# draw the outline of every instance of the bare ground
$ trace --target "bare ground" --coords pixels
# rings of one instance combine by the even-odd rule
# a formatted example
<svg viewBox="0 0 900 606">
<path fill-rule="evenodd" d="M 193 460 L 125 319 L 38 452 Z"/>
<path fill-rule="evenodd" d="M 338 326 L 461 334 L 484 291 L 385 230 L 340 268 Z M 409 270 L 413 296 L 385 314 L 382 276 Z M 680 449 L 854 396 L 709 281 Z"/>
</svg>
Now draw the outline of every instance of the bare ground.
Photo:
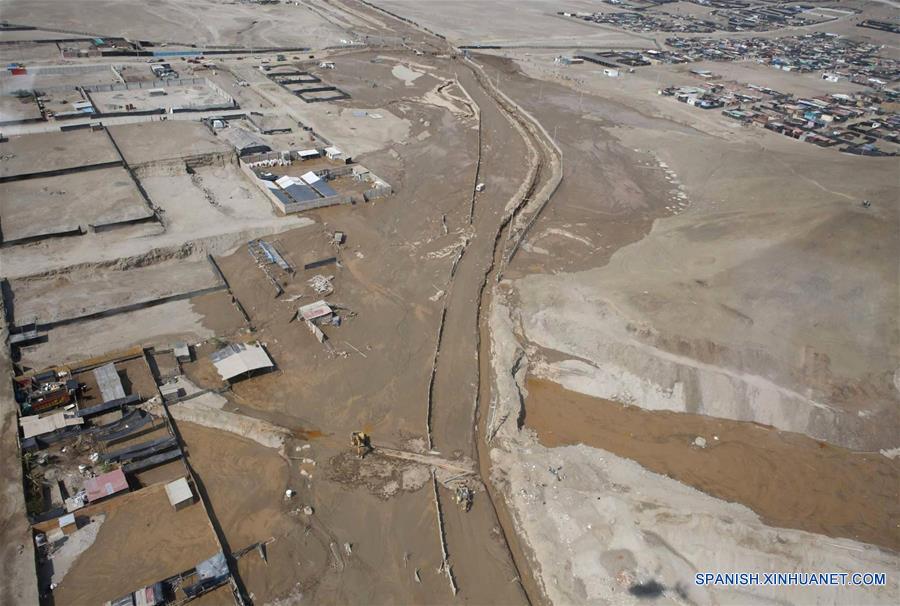
<svg viewBox="0 0 900 606">
<path fill-rule="evenodd" d="M 542 445 L 549 447 L 577 444 L 593 446 L 633 460 L 652 471 L 675 479 L 722 500 L 746 504 L 770 526 L 796 528 L 825 535 L 849 538 L 895 550 L 900 546 L 900 532 L 897 527 L 900 478 L 900 462 L 875 454 L 858 453 L 797 434 L 780 432 L 767 427 L 686 413 L 654 412 L 568 391 L 549 381 L 531 378 L 527 383 L 528 395 L 525 404 L 525 426 L 535 431 Z M 705 441 L 705 448 L 693 444 L 699 436 Z"/>
</svg>

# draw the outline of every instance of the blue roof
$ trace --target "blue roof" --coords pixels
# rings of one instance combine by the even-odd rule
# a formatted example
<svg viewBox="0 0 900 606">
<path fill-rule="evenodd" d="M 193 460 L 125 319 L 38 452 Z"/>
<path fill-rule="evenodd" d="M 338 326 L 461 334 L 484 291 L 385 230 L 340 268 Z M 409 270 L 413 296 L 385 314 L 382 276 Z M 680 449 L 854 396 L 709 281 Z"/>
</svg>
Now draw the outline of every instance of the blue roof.
<svg viewBox="0 0 900 606">
<path fill-rule="evenodd" d="M 309 185 L 324 197 L 335 196 L 339 194 L 330 186 L 323 180 L 320 179 Z"/>
<path fill-rule="evenodd" d="M 271 193 L 283 204 L 291 204 L 293 201 L 287 194 L 281 190 L 277 189 L 270 189 Z"/>
<path fill-rule="evenodd" d="M 308 186 L 301 184 L 293 184 L 284 189 L 295 200 L 299 202 L 314 200 L 318 199 L 317 194 Z"/>
</svg>

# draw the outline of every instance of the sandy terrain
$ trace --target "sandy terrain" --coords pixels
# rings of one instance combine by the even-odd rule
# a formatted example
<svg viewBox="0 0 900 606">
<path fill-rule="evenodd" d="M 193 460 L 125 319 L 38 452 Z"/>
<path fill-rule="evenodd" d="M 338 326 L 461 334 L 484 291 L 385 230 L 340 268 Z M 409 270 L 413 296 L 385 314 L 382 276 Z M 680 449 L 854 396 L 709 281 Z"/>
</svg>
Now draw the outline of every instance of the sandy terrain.
<svg viewBox="0 0 900 606">
<path fill-rule="evenodd" d="M 41 112 L 34 99 L 30 97 L 23 99 L 13 96 L 5 95 L 0 98 L 0 122 L 23 120 L 33 120 L 41 118 Z"/>
<path fill-rule="evenodd" d="M 271 204 L 234 164 L 198 168 L 193 179 L 185 173 L 182 164 L 180 168 L 168 168 L 162 174 L 141 177 L 141 182 L 151 200 L 162 211 L 163 225 L 150 223 L 72 238 L 43 240 L 24 247 L 4 248 L 0 253 L 0 261 L 7 276 L 16 277 L 61 270 L 84 264 L 125 268 L 194 255 L 219 254 L 225 253 L 253 238 L 311 224 L 311 219 L 296 215 L 285 217 L 276 216 Z"/>
<path fill-rule="evenodd" d="M 608 28 L 603 28 L 555 15 L 561 10 L 594 12 L 597 8 L 596 3 L 585 0 L 574 0 L 563 5 L 547 0 L 533 0 L 510 2 L 486 3 L 470 0 L 455 2 L 442 6 L 440 11 L 435 11 L 426 3 L 419 3 L 408 0 L 376 0 L 375 5 L 413 20 L 431 30 L 446 36 L 459 45 L 473 45 L 478 44 L 520 46 L 583 46 L 640 47 L 646 45 L 645 36 Z"/>
<path fill-rule="evenodd" d="M 208 260 L 196 260 L 140 267 L 124 271 L 92 272 L 74 271 L 41 278 L 29 278 L 11 281 L 14 298 L 22 301 L 22 305 L 15 305 L 14 312 L 20 324 L 33 317 L 44 323 L 74 318 L 124 306 L 156 300 L 160 298 L 212 288 L 221 284 Z"/>
<path fill-rule="evenodd" d="M 82 39 L 85 37 L 77 34 L 65 34 L 60 32 L 39 30 L 7 30 L 0 32 L 0 40 L 7 42 L 41 40 L 59 40 Z"/>
<path fill-rule="evenodd" d="M 869 407 L 889 414 L 891 397 L 890 376 L 896 366 L 891 351 L 897 338 L 890 326 L 890 311 L 897 303 L 890 279 L 872 281 L 874 276 L 890 277 L 893 263 L 880 250 L 898 245 L 888 232 L 896 209 L 888 202 L 898 195 L 886 169 L 896 163 L 892 160 L 868 162 L 774 140 L 744 142 L 701 135 L 698 130 L 625 108 L 616 98 L 600 99 L 561 93 L 548 83 L 540 97 L 557 112 L 576 112 L 596 122 L 614 157 L 602 159 L 606 166 L 620 162 L 615 156 L 635 158 L 624 179 L 618 175 L 599 190 L 615 192 L 613 196 L 597 196 L 591 205 L 571 199 L 568 188 L 578 186 L 576 178 L 564 183 L 553 206 L 534 229 L 531 246 L 541 249 L 519 257 L 520 267 L 535 265 L 549 272 L 573 263 L 571 257 L 558 261 L 546 238 L 563 236 L 576 251 L 582 249 L 593 258 L 622 241 L 621 226 L 612 231 L 584 219 L 597 214 L 618 223 L 632 208 L 639 212 L 626 222 L 646 228 L 646 213 L 654 207 L 669 217 L 653 226 L 665 248 L 650 252 L 645 241 L 617 253 L 604 271 L 621 266 L 623 283 L 608 293 L 634 289 L 628 297 L 645 312 L 665 315 L 684 337 L 712 337 L 716 322 L 722 322 L 721 338 L 768 339 L 771 334 L 785 335 L 781 341 L 743 354 L 741 365 L 789 390 L 780 392 L 785 398 L 809 384 L 819 390 L 813 400 L 847 407 L 847 432 L 859 434 L 856 393 L 867 390 Z M 547 330 L 549 348 L 566 353 L 563 331 L 548 326 L 560 320 L 571 334 L 586 335 L 599 313 L 579 306 L 580 321 L 571 312 L 534 314 L 549 307 L 546 301 L 532 305 L 525 300 L 529 310 L 525 330 Z M 564 276 L 523 279 L 523 294 L 532 284 L 556 302 L 589 286 L 588 273 L 571 285 Z M 853 242 L 866 234 L 872 250 L 840 245 L 828 252 L 828 263 L 820 266 L 818 250 L 838 228 L 842 241 Z M 786 283 L 760 292 L 746 276 L 777 263 L 777 278 Z M 849 312 L 845 303 L 825 304 L 863 286 L 872 294 L 856 312 Z M 771 306 L 775 298 L 789 306 L 804 306 L 804 315 L 767 313 L 755 318 L 752 305 Z M 646 259 L 669 259 L 637 274 L 632 260 L 619 265 L 619 256 L 633 249 Z M 857 331 L 836 319 L 847 314 L 867 318 L 874 330 Z M 564 148 L 585 149 L 583 134 L 560 129 Z M 802 368 L 816 357 L 824 365 L 826 355 L 845 377 L 828 376 L 836 370 Z M 634 316 L 621 325 L 636 340 L 648 335 Z M 583 362 L 563 362 L 556 357 L 548 362 L 547 371 L 562 376 L 567 363 L 573 369 Z M 871 213 L 861 212 L 856 195 L 885 201 Z M 693 355 L 706 362 L 699 351 L 691 352 L 671 339 L 668 351 L 675 355 Z M 767 168 L 765 178 L 746 174 L 744 167 L 762 162 Z M 635 396 L 645 406 L 682 397 L 677 390 L 656 400 Z M 717 301 L 717 312 L 697 304 L 727 293 L 735 299 Z M 727 256 L 718 255 L 714 247 L 727 233 L 731 247 Z M 658 149 L 638 147 L 653 127 Z M 668 296 L 651 296 L 660 280 L 668 281 Z M 850 195 L 845 184 L 847 175 L 858 177 L 860 186 Z M 836 289 L 831 298 L 821 299 L 815 288 Z M 626 314 L 623 298 L 619 298 L 609 309 Z M 833 441 L 844 431 L 838 423 L 829 429 Z M 766 185 L 779 182 L 778 195 L 766 194 Z M 725 360 L 727 344 L 709 353 Z M 779 361 L 765 366 L 764 355 L 777 357 Z M 793 420 L 803 432 L 803 412 Z M 696 313 L 690 321 L 675 314 Z M 535 103 L 537 115 L 544 115 L 539 103 Z M 594 146 L 595 154 L 603 154 L 603 147 Z M 767 255 L 755 261 L 759 249 Z M 591 359 L 581 350 L 578 358 Z M 816 223 L 807 219 L 814 211 Z M 682 239 L 672 238 L 681 229 Z M 803 408 L 821 409 L 808 403 Z"/>
<path fill-rule="evenodd" d="M 22 348 L 21 359 L 23 366 L 39 369 L 55 364 L 68 362 L 136 345 L 169 345 L 178 340 L 196 341 L 210 337 L 215 334 L 201 324 L 202 316 L 194 312 L 189 301 L 181 300 L 113 316 L 55 327 L 50 333 L 47 341 Z"/>
<path fill-rule="evenodd" d="M 501 394 L 511 369 L 552 379 L 571 389 L 645 409 L 687 412 L 767 424 L 869 452 L 896 446 L 896 393 L 891 378 L 896 366 L 896 269 L 896 182 L 890 177 L 895 160 L 867 162 L 717 125 L 716 117 L 696 117 L 665 108 L 658 97 L 634 97 L 636 89 L 605 84 L 598 75 L 580 74 L 578 82 L 597 96 L 545 83 L 537 89 L 497 62 L 507 89 L 546 124 L 552 124 L 566 157 L 566 178 L 508 273 L 513 326 L 528 360 L 518 359 L 515 350 L 495 360 Z M 650 413 L 589 400 L 567 413 L 556 405 L 539 427 L 547 444 L 583 442 L 602 449 L 541 449 L 513 424 L 523 414 L 516 399 L 492 411 L 487 431 L 505 437 L 492 452 L 496 475 L 537 562 L 543 587 L 553 602 L 606 598 L 616 577 L 619 595 L 659 574 L 662 559 L 643 569 L 642 556 L 654 557 L 652 541 L 623 556 L 628 564 L 603 574 L 572 572 L 581 558 L 623 545 L 612 531 L 581 539 L 565 534 L 588 524 L 597 529 L 597 509 L 572 510 L 585 491 L 604 495 L 611 480 L 658 508 L 651 495 L 671 484 L 614 455 L 626 456 L 718 497 L 751 506 L 769 525 L 794 527 L 895 547 L 896 531 L 889 522 L 897 491 L 882 479 L 897 472 L 893 464 L 879 454 L 864 455 L 742 423 L 729 425 L 739 436 L 765 430 L 774 448 L 739 447 L 734 459 L 762 471 L 789 459 L 793 470 L 805 469 L 804 460 L 828 470 L 822 483 L 801 488 L 793 499 L 779 492 L 767 503 L 766 482 L 744 483 L 753 473 L 722 470 L 727 454 L 704 465 L 701 457 L 716 451 L 689 448 L 695 436 L 730 435 L 709 419 L 686 431 L 673 424 L 671 413 Z M 652 529 L 696 570 L 731 568 L 772 568 L 765 546 L 715 541 L 718 553 L 681 551 L 677 510 L 700 511 L 701 493 L 690 493 L 691 506 L 665 496 L 674 523 L 669 528 L 656 516 Z M 841 562 L 844 554 L 814 535 L 795 534 L 818 547 L 787 552 L 788 562 Z M 553 496 L 539 470 L 559 466 L 579 487 L 578 494 Z M 844 494 L 850 481 L 887 489 L 848 511 Z M 826 590 L 816 598 L 836 604 L 848 600 L 891 601 L 897 589 L 854 598 Z M 617 480 L 593 474 L 601 461 L 624 470 Z M 638 501 L 614 509 L 627 519 L 648 510 Z M 872 557 L 890 567 L 896 556 L 857 545 Z M 870 213 L 863 212 L 858 200 L 869 196 L 882 202 Z M 693 546 L 708 531 L 695 516 Z M 662 457 L 654 461 L 653 449 L 680 449 Z M 739 476 L 748 493 L 728 486 Z M 840 566 L 865 566 L 863 555 Z M 546 503 L 551 511 L 536 513 L 534 503 Z M 494 330 L 502 333 L 504 321 L 495 317 Z M 665 588 L 680 585 L 672 579 L 659 581 Z M 825 453 L 844 453 L 826 464 Z"/>
<path fill-rule="evenodd" d="M 570 387 L 652 408 L 678 409 L 759 422 L 857 448 L 892 448 L 896 393 L 889 378 L 897 367 L 896 346 L 898 336 L 891 320 L 897 301 L 891 279 L 899 241 L 889 226 L 895 221 L 897 190 L 885 170 L 896 162 L 849 158 L 816 149 L 792 149 L 775 142 L 763 149 L 725 141 L 725 155 L 715 150 L 714 141 L 680 134 L 677 127 L 656 140 L 673 148 L 655 153 L 685 189 L 690 210 L 656 222 L 652 238 L 619 251 L 604 269 L 585 272 L 573 283 L 563 276 L 526 278 L 519 287 L 525 310 L 525 331 L 535 342 L 579 360 L 549 362 L 547 372 Z M 628 368 L 627 357 L 649 353 L 660 376 Z M 620 136 L 628 145 L 641 145 L 639 115 L 631 114 L 633 121 Z M 610 360 L 604 350 L 617 360 L 617 372 L 594 374 L 585 361 Z M 871 214 L 860 207 L 857 195 L 883 201 Z M 745 165 L 766 166 L 766 178 L 744 176 Z M 777 196 L 765 194 L 764 183 L 781 183 Z M 848 316 L 865 320 L 863 330 L 841 321 Z M 858 177 L 860 186 L 848 193 L 846 175 Z M 586 349 L 563 344 L 571 337 L 583 339 Z M 754 397 L 782 403 L 755 407 Z M 661 378 L 678 366 L 689 374 Z M 662 380 L 657 388 L 641 380 L 655 376 Z M 718 251 L 723 238 L 730 244 L 726 255 Z M 767 288 L 758 287 L 759 275 L 766 275 Z M 554 301 L 531 299 L 539 291 Z M 629 116 L 613 106 L 617 119 Z M 572 294 L 573 308 L 561 302 Z M 539 314 L 552 305 L 557 313 Z M 603 289 L 587 295 L 593 284 Z M 852 295 L 865 289 L 865 299 Z M 675 150 L 693 149 L 691 156 Z"/>
<path fill-rule="evenodd" d="M 0 218 L 4 242 L 12 241 L 75 231 L 81 227 L 86 231 L 96 227 L 145 219 L 153 215 L 131 178 L 122 167 L 114 167 L 59 176 L 0 184 Z"/>
<path fill-rule="evenodd" d="M 247 107 L 246 102 L 276 106 L 296 121 L 309 126 L 353 157 L 384 148 L 386 142 L 401 142 L 406 140 L 409 130 L 409 123 L 395 114 L 391 108 L 379 108 L 375 113 L 382 117 L 371 118 L 365 111 L 379 105 L 374 103 L 362 103 L 350 90 L 351 98 L 337 104 L 323 103 L 307 103 L 268 78 L 254 66 L 241 62 L 231 62 L 225 66 L 235 78 L 254 84 L 251 91 L 241 90 L 234 93 L 242 107 Z M 372 69 L 364 62 L 348 60 L 338 57 L 336 61 L 336 71 L 352 70 L 358 77 Z M 231 84 L 226 84 L 222 87 L 229 91 Z M 354 110 L 362 111 L 362 115 L 354 115 Z"/>
<path fill-rule="evenodd" d="M 0 143 L 0 177 L 5 177 L 71 168 L 119 161 L 119 157 L 104 131 L 78 130 L 64 133 L 59 132 L 16 137 L 12 137 Z"/>
<path fill-rule="evenodd" d="M 896 331 L 897 186 L 892 159 L 852 158 L 725 121 L 654 94 L 669 71 L 645 69 L 612 82 L 590 67 L 556 68 L 551 59 L 577 45 L 645 46 L 654 39 L 556 17 L 555 10 L 596 10 L 596 2 L 458 2 L 441 8 L 399 0 L 377 1 L 459 42 L 525 45 L 514 63 L 482 55 L 486 77 L 439 39 L 355 0 L 269 5 L 97 2 L 106 15 L 95 21 L 61 2 L 7 3 L 3 18 L 70 29 L 123 34 L 173 43 L 339 45 L 342 38 L 369 42 L 373 49 L 287 53 L 351 99 L 307 104 L 264 75 L 260 55 L 218 57 L 206 75 L 248 111 L 263 113 L 314 131 L 390 182 L 395 193 L 387 198 L 282 218 L 238 169 L 231 149 L 196 121 L 112 122 L 111 131 L 162 222 L 2 249 L 0 258 L 22 313 L 65 316 L 207 284 L 206 254 L 214 254 L 231 289 L 53 329 L 45 342 L 21 350 L 21 369 L 40 367 L 135 344 L 169 346 L 178 339 L 192 343 L 195 359 L 179 365 L 168 352 L 155 356 L 165 378 L 183 371 L 192 397 L 170 409 L 227 551 L 269 538 L 267 563 L 254 551 L 237 562 L 238 584 L 254 603 L 646 603 L 896 603 L 900 588 L 697 588 L 692 575 L 705 570 L 896 570 L 897 464 L 876 451 L 897 446 Z M 108 512 L 91 547 L 73 563 L 54 600 L 58 603 L 94 602 L 189 567 L 219 548 L 199 503 L 176 513 L 147 493 Z M 465 514 L 425 465 L 389 457 L 387 448 L 423 453 L 478 468 L 473 508 Z M 225 343 L 259 340 L 276 367 L 226 387 L 208 357 Z M 324 345 L 294 316 L 300 306 L 322 298 L 337 310 L 340 323 L 323 325 Z M 295 269 L 261 268 L 245 244 L 265 236 Z M 348 449 L 349 433 L 369 432 L 377 451 L 360 461 Z M 153 391 L 139 359 L 128 370 L 129 390 Z M 814 93 L 818 82 L 779 75 L 769 82 Z M 137 478 L 146 485 L 164 479 L 177 467 L 167 465 Z M 198 603 L 229 603 L 229 588 L 219 588 Z M 769 76 L 754 66 L 740 66 L 734 77 Z M 315 293 L 309 280 L 328 278 L 333 292 Z M 124 560 L 147 577 L 116 573 Z M 65 147 L 45 164 L 71 162 Z M 23 565 L 7 548 L 3 566 Z M 317 68 L 323 57 L 335 61 L 334 71 Z M 335 229 L 347 236 L 341 247 L 332 244 Z M 678 67 L 672 81 L 694 80 Z M 310 271 L 303 264 L 337 257 Z M 17 545 L 14 526 L 0 528 Z"/>
<path fill-rule="evenodd" d="M 168 111 L 173 108 L 179 109 L 186 108 L 231 107 L 231 98 L 214 89 L 202 84 L 197 85 L 164 87 L 165 95 L 151 94 L 149 89 L 92 92 L 91 97 L 100 112 L 112 112 L 125 111 L 126 105 L 132 105 L 135 111 L 153 110 L 162 108 Z"/>
<path fill-rule="evenodd" d="M 20 43 L 0 46 L 0 60 L 7 62 L 44 61 L 49 62 L 58 60 L 60 54 L 58 49 L 55 44 L 45 44 L 24 42 Z M 22 87 L 16 86 L 11 90 L 16 90 Z"/>
<path fill-rule="evenodd" d="M 172 0 L 151 3 L 132 1 L 119 1 L 91 0 L 91 11 L 84 11 L 58 0 L 41 0 L 37 3 L 12 1 L 4 3 L 4 18 L 11 22 L 102 35 L 114 34 L 144 40 L 216 46 L 227 45 L 313 47 L 339 44 L 344 34 L 306 7 L 286 3 L 270 6 L 259 6 L 236 4 L 223 8 L 222 4 L 213 0 L 205 0 L 188 5 Z M 97 21 L 97 14 L 103 14 L 102 22 Z"/>
<path fill-rule="evenodd" d="M 897 554 L 845 539 L 832 539 L 801 531 L 771 528 L 746 507 L 716 499 L 605 450 L 583 446 L 548 449 L 538 444 L 531 431 L 517 428 L 527 364 L 516 338 L 507 303 L 494 300 L 491 321 L 491 342 L 497 390 L 488 428 L 496 446 L 491 452 L 495 476 L 515 514 L 516 525 L 529 545 L 543 591 L 554 604 L 611 600 L 621 603 L 639 603 L 645 590 L 665 603 L 680 603 L 681 599 L 704 602 L 768 603 L 776 599 L 801 602 L 815 600 L 821 603 L 893 603 L 900 590 L 896 583 L 870 588 L 838 587 L 819 588 L 799 587 L 696 587 L 693 582 L 695 572 L 715 571 L 828 569 L 849 572 L 861 569 L 892 569 L 898 565 Z"/>
<path fill-rule="evenodd" d="M 134 168 L 147 163 L 205 155 L 219 155 L 226 156 L 232 153 L 231 147 L 214 136 L 210 130 L 200 123 L 193 122 L 185 123 L 169 120 L 161 122 L 110 127 L 109 131 L 119 148 L 125 161 Z"/>
<path fill-rule="evenodd" d="M 580 444 L 599 448 L 633 460 L 649 470 L 684 483 L 723 500 L 745 504 L 771 526 L 793 528 L 852 539 L 896 550 L 900 547 L 900 534 L 894 521 L 898 515 L 898 487 L 900 483 L 900 463 L 878 454 L 857 453 L 816 441 L 802 435 L 775 431 L 770 428 L 687 413 L 652 412 L 568 391 L 547 380 L 531 379 L 526 383 L 525 426 L 535 431 L 542 445 L 549 447 Z M 704 449 L 693 445 L 697 436 L 707 441 Z M 777 460 L 790 461 L 790 465 L 774 465 Z"/>
<path fill-rule="evenodd" d="M 288 463 L 275 449 L 269 449 L 237 436 L 187 423 L 178 423 L 178 429 L 186 448 L 191 466 L 202 480 L 207 495 L 216 506 L 215 511 L 218 522 L 224 527 L 230 545 L 236 550 L 279 533 L 279 526 L 285 523 L 282 502 L 288 479 Z"/>
<path fill-rule="evenodd" d="M 54 603 L 59 604 L 82 604 L 113 599 L 148 584 L 189 569 L 218 551 L 214 535 L 201 504 L 196 503 L 176 512 L 169 503 L 162 485 L 148 489 L 137 498 L 133 498 L 109 511 L 92 546 L 77 559 L 60 585 L 54 592 Z M 128 541 L 128 557 L 122 558 L 122 541 Z"/>
<path fill-rule="evenodd" d="M 41 56 L 31 57 L 26 47 L 21 49 L 23 62 L 27 67 L 27 73 L 19 75 L 12 75 L 8 72 L 0 73 L 0 91 L 7 95 L 17 90 L 35 90 L 44 93 L 47 109 L 53 112 L 67 112 L 75 110 L 70 103 L 86 99 L 77 88 L 73 78 L 77 78 L 77 84 L 84 86 L 116 83 L 120 82 L 113 68 L 117 64 L 77 64 L 59 65 L 59 50 L 55 44 L 44 44 L 39 47 L 45 49 L 52 49 L 54 62 L 41 61 L 48 64 L 34 64 Z"/>
</svg>

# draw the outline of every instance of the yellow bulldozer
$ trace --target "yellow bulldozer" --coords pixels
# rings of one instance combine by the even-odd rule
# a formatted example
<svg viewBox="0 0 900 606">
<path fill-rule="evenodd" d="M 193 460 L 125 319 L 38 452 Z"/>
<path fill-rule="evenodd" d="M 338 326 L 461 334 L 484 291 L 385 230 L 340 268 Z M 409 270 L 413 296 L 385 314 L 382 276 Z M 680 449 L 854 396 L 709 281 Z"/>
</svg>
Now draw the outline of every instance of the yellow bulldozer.
<svg viewBox="0 0 900 606">
<path fill-rule="evenodd" d="M 370 436 L 366 433 L 361 431 L 351 432 L 351 447 L 356 448 L 357 457 L 362 460 L 365 456 L 365 455 L 372 451 Z"/>
</svg>

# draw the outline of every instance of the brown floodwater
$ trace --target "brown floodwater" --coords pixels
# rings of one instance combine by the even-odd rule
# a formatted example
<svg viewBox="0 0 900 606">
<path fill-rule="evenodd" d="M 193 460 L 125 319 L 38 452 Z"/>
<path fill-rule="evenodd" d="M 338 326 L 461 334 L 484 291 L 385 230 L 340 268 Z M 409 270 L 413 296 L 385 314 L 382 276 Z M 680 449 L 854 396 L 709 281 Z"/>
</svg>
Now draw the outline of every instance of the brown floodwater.
<svg viewBox="0 0 900 606">
<path fill-rule="evenodd" d="M 767 524 L 861 541 L 900 551 L 900 462 L 877 454 L 855 452 L 794 433 L 784 432 L 752 423 L 724 420 L 689 413 L 654 412 L 566 390 L 548 380 L 528 379 L 525 425 L 535 430 L 541 443 L 549 447 L 584 443 L 633 460 L 652 471 L 670 477 L 720 499 L 743 504 L 757 513 Z M 691 445 L 698 435 L 707 441 L 705 449 Z"/>
</svg>

